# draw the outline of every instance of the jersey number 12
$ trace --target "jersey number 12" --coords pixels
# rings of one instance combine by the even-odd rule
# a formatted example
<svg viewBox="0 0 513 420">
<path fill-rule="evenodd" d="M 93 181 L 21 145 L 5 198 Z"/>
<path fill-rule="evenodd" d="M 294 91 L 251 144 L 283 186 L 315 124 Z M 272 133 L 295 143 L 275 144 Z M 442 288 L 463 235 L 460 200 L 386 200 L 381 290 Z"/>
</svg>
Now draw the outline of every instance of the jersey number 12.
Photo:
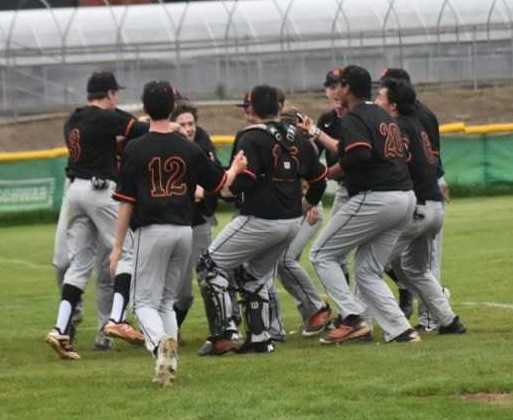
<svg viewBox="0 0 513 420">
<path fill-rule="evenodd" d="M 167 158 L 162 164 L 162 159 L 159 157 L 154 157 L 148 165 L 150 173 L 151 185 L 151 197 L 170 197 L 174 195 L 184 195 L 187 191 L 187 186 L 185 182 L 183 182 L 186 170 L 186 164 L 180 157 L 173 157 Z"/>
</svg>

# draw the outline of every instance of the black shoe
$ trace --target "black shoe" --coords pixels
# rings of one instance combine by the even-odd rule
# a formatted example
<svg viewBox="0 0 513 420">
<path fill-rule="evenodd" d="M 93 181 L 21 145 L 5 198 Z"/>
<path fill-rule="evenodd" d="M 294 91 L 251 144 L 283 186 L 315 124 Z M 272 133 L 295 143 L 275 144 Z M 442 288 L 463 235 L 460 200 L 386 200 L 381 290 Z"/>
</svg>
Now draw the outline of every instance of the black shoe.
<svg viewBox="0 0 513 420">
<path fill-rule="evenodd" d="M 401 289 L 400 287 L 399 292 L 399 306 L 406 318 L 408 319 L 412 316 L 413 310 L 413 299 L 414 297 L 412 293 L 407 289 Z"/>
<path fill-rule="evenodd" d="M 445 326 L 440 326 L 439 329 L 439 334 L 464 334 L 466 331 L 466 329 L 462 322 L 460 321 L 459 316 L 455 316 L 453 320 L 449 325 Z"/>
<path fill-rule="evenodd" d="M 422 341 L 417 331 L 411 328 L 409 328 L 398 336 L 393 339 L 392 342 L 405 343 L 412 343 L 418 342 Z"/>
<path fill-rule="evenodd" d="M 275 348 L 272 340 L 268 340 L 263 342 L 252 342 L 247 339 L 242 345 L 236 352 L 241 354 L 252 353 L 269 353 L 274 352 Z"/>
</svg>

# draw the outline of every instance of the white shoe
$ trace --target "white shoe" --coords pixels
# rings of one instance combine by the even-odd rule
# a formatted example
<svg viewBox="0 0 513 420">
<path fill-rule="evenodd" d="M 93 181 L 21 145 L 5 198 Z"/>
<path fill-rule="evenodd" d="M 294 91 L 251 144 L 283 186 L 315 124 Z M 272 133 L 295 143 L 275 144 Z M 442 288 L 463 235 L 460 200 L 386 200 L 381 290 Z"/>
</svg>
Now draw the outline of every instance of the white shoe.
<svg viewBox="0 0 513 420">
<path fill-rule="evenodd" d="M 177 343 L 175 339 L 170 337 L 166 337 L 159 342 L 155 371 L 155 375 L 152 382 L 165 386 L 170 384 L 170 382 L 176 378 L 176 374 L 178 362 Z"/>
<path fill-rule="evenodd" d="M 62 359 L 73 360 L 80 360 L 80 355 L 74 349 L 70 342 L 70 337 L 67 335 L 61 334 L 58 330 L 54 329 L 47 334 L 46 341 L 53 348 Z"/>
</svg>

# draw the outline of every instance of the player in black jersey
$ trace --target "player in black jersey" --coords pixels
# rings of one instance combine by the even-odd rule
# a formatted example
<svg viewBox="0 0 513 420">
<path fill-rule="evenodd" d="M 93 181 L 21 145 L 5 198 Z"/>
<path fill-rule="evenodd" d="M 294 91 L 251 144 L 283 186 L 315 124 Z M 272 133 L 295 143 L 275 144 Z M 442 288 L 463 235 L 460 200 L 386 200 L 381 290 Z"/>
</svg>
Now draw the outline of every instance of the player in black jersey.
<svg viewBox="0 0 513 420">
<path fill-rule="evenodd" d="M 106 254 L 110 253 L 114 238 L 114 221 L 117 214 L 117 204 L 111 199 L 111 194 L 117 174 L 117 163 L 116 156 L 120 139 L 129 139 L 148 129 L 147 125 L 139 123 L 130 114 L 117 110 L 119 86 L 113 74 L 106 72 L 98 72 L 91 76 L 87 83 L 88 105 L 74 110 L 65 123 L 64 134 L 69 154 L 67 173 L 70 183 L 63 206 L 69 213 L 67 228 L 60 231 L 67 232 L 69 240 L 61 242 L 67 250 L 70 265 L 65 270 L 60 304 L 55 328 L 47 335 L 47 341 L 63 359 L 80 359 L 79 355 L 70 344 L 71 319 L 75 309 L 80 300 L 88 278 L 94 266 L 95 257 L 102 261 L 104 259 L 97 249 L 104 249 Z M 130 278 L 123 275 L 115 278 L 114 290 L 123 298 L 112 301 L 112 291 L 107 299 L 108 313 L 111 305 L 117 305 L 122 308 L 116 312 L 123 313 L 127 302 Z M 136 340 L 141 335 L 127 324 L 122 324 L 123 330 Z"/>
<path fill-rule="evenodd" d="M 316 127 L 307 119 L 305 127 L 329 149 L 338 151 L 345 178 L 345 184 L 351 197 L 330 220 L 312 247 L 311 260 L 328 293 L 340 311 L 340 315 L 333 327 L 320 341 L 325 344 L 337 343 L 369 336 L 371 328 L 362 318 L 366 309 L 382 328 L 387 341 L 418 341 L 419 337 L 401 311 L 392 293 L 382 278 L 384 267 L 401 232 L 413 215 L 415 199 L 407 166 L 405 152 L 397 124 L 382 109 L 368 101 L 371 93 L 371 78 L 366 69 L 352 65 L 342 69 L 338 76 L 337 97 L 348 110 L 340 122 L 340 141 L 336 142 Z M 347 285 L 339 260 L 355 248 L 355 276 L 356 288 L 366 308 L 354 297 Z"/>
<path fill-rule="evenodd" d="M 248 160 L 248 167 L 233 183 L 231 190 L 234 194 L 241 196 L 240 215 L 231 221 L 215 239 L 207 252 L 201 258 L 197 268 L 207 295 L 207 308 L 213 353 L 219 354 L 236 349 L 228 334 L 231 317 L 231 303 L 227 290 L 229 285 L 228 271 L 243 264 L 244 270 L 238 277 L 240 291 L 243 297 L 243 304 L 247 330 L 246 341 L 238 351 L 243 352 L 270 352 L 274 350 L 269 333 L 269 308 L 268 289 L 264 286 L 272 277 L 274 267 L 278 259 L 297 232 L 300 218 L 303 213 L 301 179 L 305 179 L 310 183 L 305 198 L 305 205 L 313 206 L 318 203 L 324 191 L 326 170 L 319 162 L 313 144 L 296 136 L 296 127 L 281 123 L 278 118 L 279 107 L 276 88 L 264 85 L 254 87 L 250 94 L 250 111 L 256 124 L 248 126 L 237 134 L 235 143 L 236 151 L 243 150 Z"/>
<path fill-rule="evenodd" d="M 417 97 L 414 111 L 428 137 L 431 144 L 431 148 L 437 160 L 437 176 L 439 185 L 445 202 L 449 202 L 449 188 L 444 176 L 444 172 L 441 155 L 439 125 L 436 115 L 423 103 Z M 437 279 L 441 284 L 441 269 L 442 251 L 443 229 L 435 237 L 432 248 L 431 269 Z M 438 325 L 434 321 L 431 315 L 422 302 L 419 302 L 419 327 L 428 331 L 436 329 Z M 399 68 L 387 68 L 383 74 L 380 80 L 391 79 L 399 80 L 411 85 L 411 81 L 410 76 L 406 70 Z M 399 283 L 399 287 L 400 305 L 404 312 L 411 314 L 413 310 L 413 294 Z M 449 290 L 444 287 L 444 293 L 449 294 Z M 393 271 L 388 274 L 394 277 Z"/>
<path fill-rule="evenodd" d="M 432 150 L 428 135 L 416 115 L 415 92 L 411 85 L 394 79 L 383 79 L 375 102 L 396 119 L 401 129 L 403 141 L 407 148 L 409 172 L 412 178 L 417 204 L 414 217 L 401 235 L 392 254 L 392 262 L 393 270 L 403 284 L 415 292 L 429 309 L 438 323 L 440 333 L 465 333 L 465 328 L 453 311 L 440 285 L 432 274 L 430 264 L 432 243 L 442 226 L 444 209 L 442 204 L 443 198 L 438 184 L 437 171 L 437 158 Z"/>
<path fill-rule="evenodd" d="M 217 196 L 213 195 L 205 194 L 203 188 L 198 185 L 195 192 L 195 198 L 193 211 L 192 228 L 193 236 L 191 257 L 186 271 L 182 289 L 178 293 L 174 307 L 177 318 L 178 327 L 180 329 L 193 302 L 192 284 L 193 270 L 197 263 L 201 254 L 208 249 L 212 239 L 212 227 L 217 223 L 214 215 L 217 205 Z M 218 159 L 214 145 L 208 133 L 201 127 L 197 125 L 198 114 L 197 109 L 192 104 L 182 103 L 176 107 L 171 116 L 171 120 L 179 124 L 182 128 L 184 134 L 189 141 L 198 145 L 211 161 L 221 165 Z M 180 339 L 183 340 L 183 336 L 180 330 Z"/>
<path fill-rule="evenodd" d="M 157 357 L 154 381 L 166 386 L 176 373 L 177 363 L 177 324 L 173 301 L 183 281 L 191 250 L 193 218 L 196 186 L 200 185 L 209 193 L 225 192 L 237 174 L 245 168 L 246 163 L 243 153 L 237 154 L 230 169 L 226 172 L 203 152 L 199 146 L 189 141 L 180 134 L 172 132 L 169 123 L 169 116 L 174 106 L 173 88 L 166 82 L 151 82 L 145 85 L 143 96 L 144 109 L 151 119 L 149 133 L 129 143 L 124 151 L 119 184 L 113 197 L 121 202 L 116 231 L 116 238 L 111 257 L 111 272 L 115 271 L 129 225 L 134 232 L 134 277 L 133 281 L 134 309 L 145 335 L 147 349 Z"/>
</svg>

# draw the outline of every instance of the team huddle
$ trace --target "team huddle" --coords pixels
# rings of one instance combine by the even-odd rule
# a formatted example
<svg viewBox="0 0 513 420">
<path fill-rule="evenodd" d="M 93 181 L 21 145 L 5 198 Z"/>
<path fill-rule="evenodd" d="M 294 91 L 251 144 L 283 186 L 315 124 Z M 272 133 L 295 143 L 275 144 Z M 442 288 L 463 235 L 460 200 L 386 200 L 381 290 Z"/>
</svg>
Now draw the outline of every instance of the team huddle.
<svg viewBox="0 0 513 420">
<path fill-rule="evenodd" d="M 102 351 L 112 348 L 112 338 L 143 344 L 156 359 L 154 382 L 167 386 L 176 376 L 180 335 L 193 299 L 192 285 L 195 272 L 205 309 L 209 335 L 197 353 L 202 356 L 228 353 L 270 353 L 286 336 L 274 282 L 276 276 L 297 304 L 304 337 L 319 336 L 321 345 L 372 340 L 374 322 L 383 330 L 385 342 L 420 342 L 420 332 L 437 331 L 441 334 L 462 334 L 466 328 L 451 308 L 447 291 L 440 284 L 441 233 L 446 195 L 436 117 L 417 97 L 406 70 L 388 68 L 380 80 L 375 102 L 371 102 L 372 82 L 367 69 L 353 65 L 329 71 L 323 84 L 332 109 L 319 118 L 317 124 L 310 117 L 287 105 L 282 90 L 268 85 L 255 86 L 240 103 L 247 125 L 236 134 L 229 165 L 223 168 L 207 132 L 197 125 L 197 110 L 167 82 L 147 82 L 141 100 L 148 120 L 141 121 L 117 108 L 119 86 L 112 72 L 93 73 L 87 84 L 88 104 L 72 112 L 63 129 L 68 150 L 67 185 L 56 234 L 54 260 L 61 294 L 56 325 L 48 334 L 46 340 L 62 359 L 81 359 L 72 343 L 83 312 L 82 294 L 95 267 L 98 275 L 96 295 L 98 328 L 94 346 Z M 225 200 L 234 207 L 233 219 L 211 240 L 218 200 Z M 310 261 L 331 302 L 326 302 L 298 259 L 311 239 Z M 328 180 L 338 183 L 330 216 L 324 215 L 321 202 Z M 383 278 L 385 271 L 400 288 L 398 301 Z M 419 301 L 419 325 L 410 324 L 414 297 Z M 140 330 L 126 321 L 129 303 L 135 314 Z"/>
</svg>

